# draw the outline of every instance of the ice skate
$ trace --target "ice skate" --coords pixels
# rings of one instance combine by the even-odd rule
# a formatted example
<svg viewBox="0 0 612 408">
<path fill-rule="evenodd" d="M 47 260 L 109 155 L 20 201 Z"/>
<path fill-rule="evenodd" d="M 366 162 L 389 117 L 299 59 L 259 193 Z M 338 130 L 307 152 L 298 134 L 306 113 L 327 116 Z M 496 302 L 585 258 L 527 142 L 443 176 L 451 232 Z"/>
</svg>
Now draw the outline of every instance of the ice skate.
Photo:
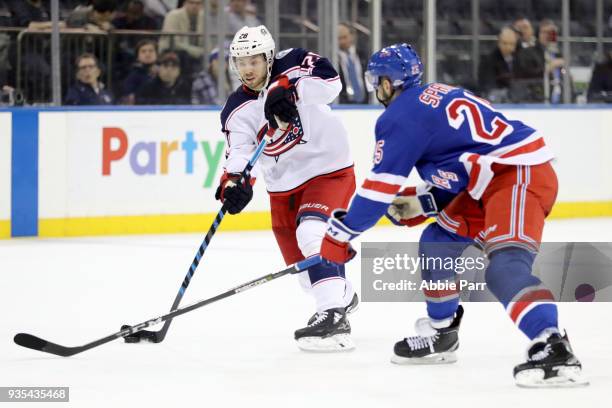
<svg viewBox="0 0 612 408">
<path fill-rule="evenodd" d="M 521 387 L 536 388 L 570 387 L 585 386 L 589 384 L 587 380 L 581 375 L 582 368 L 580 362 L 573 353 L 567 335 L 562 336 L 558 333 L 553 333 L 544 340 L 536 341 L 530 346 L 527 352 L 527 362 L 517 365 L 514 369 L 514 377 L 517 385 Z"/>
<path fill-rule="evenodd" d="M 295 337 L 299 348 L 305 351 L 314 351 L 318 352 L 335 351 L 346 351 L 351 350 L 355 347 L 350 335 L 351 329 L 349 322 L 346 317 L 346 312 L 345 308 L 333 308 L 315 314 L 314 319 L 305 327 L 295 331 Z"/>
<path fill-rule="evenodd" d="M 424 318 L 417 320 L 415 327 L 417 332 L 416 336 L 405 338 L 394 345 L 394 353 L 390 361 L 397 364 L 441 364 L 452 363 L 457 360 L 455 352 L 459 346 L 458 332 L 463 313 L 463 307 L 459 306 L 453 319 L 449 326 L 441 328 L 437 328 L 433 327 L 430 318 Z"/>
</svg>

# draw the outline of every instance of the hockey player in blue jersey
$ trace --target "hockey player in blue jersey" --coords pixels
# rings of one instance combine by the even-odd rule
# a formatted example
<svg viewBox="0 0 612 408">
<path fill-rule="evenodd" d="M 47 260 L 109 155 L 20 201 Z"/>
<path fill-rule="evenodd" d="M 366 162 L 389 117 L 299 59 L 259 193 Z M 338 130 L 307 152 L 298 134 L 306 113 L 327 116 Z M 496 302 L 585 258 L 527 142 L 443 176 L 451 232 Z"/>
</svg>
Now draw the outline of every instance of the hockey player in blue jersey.
<svg viewBox="0 0 612 408">
<path fill-rule="evenodd" d="M 557 195 L 557 179 L 550 162 L 553 156 L 537 131 L 519 121 L 509 119 L 484 100 L 463 89 L 436 83 L 421 85 L 423 66 L 416 52 L 406 43 L 383 48 L 371 57 L 365 77 L 386 109 L 377 121 L 374 166 L 354 198 L 348 211 L 340 209 L 334 211 L 328 222 L 328 230 L 321 249 L 321 256 L 329 262 L 343 264 L 356 256 L 349 241 L 374 225 L 385 214 L 397 224 L 412 225 L 434 215 L 437 221 L 424 230 L 420 240 L 420 253 L 426 257 L 458 258 L 469 245 L 479 245 L 490 259 L 485 278 L 489 290 L 497 297 L 519 329 L 532 341 L 528 349 L 526 362 L 515 367 L 514 376 L 518 386 L 559 386 L 585 384 L 581 376 L 581 365 L 573 353 L 566 335 L 561 335 L 557 321 L 557 308 L 552 294 L 532 272 L 532 265 L 540 243 L 545 219 L 552 208 Z M 401 364 L 454 362 L 459 343 L 458 332 L 463 313 L 457 290 L 426 290 L 425 294 L 428 317 L 417 321 L 417 335 L 395 343 L 392 361 Z M 422 279 L 433 282 L 454 280 L 454 271 L 439 270 L 422 267 Z M 401 188 L 414 167 L 428 186 L 420 189 Z"/>
</svg>

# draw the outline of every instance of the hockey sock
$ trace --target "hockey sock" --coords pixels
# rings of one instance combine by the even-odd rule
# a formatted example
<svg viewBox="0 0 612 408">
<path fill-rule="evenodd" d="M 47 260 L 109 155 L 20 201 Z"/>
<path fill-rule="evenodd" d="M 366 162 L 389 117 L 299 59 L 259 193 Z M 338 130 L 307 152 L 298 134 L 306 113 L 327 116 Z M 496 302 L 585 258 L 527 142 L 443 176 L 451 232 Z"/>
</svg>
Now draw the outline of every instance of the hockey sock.
<svg viewBox="0 0 612 408">
<path fill-rule="evenodd" d="M 309 276 L 312 283 L 312 293 L 315 299 L 317 311 L 320 312 L 331 308 L 346 307 L 345 299 L 345 289 L 346 288 L 345 279 L 339 276 L 337 266 L 333 265 L 320 264 L 308 269 Z"/>
<path fill-rule="evenodd" d="M 343 299 L 345 308 L 352 300 L 355 292 L 353 287 L 351 281 L 345 279 L 345 286 Z M 341 272 L 341 276 L 344 277 L 344 272 L 343 274 L 344 266 L 343 264 L 341 267 L 342 271 Z"/>
<path fill-rule="evenodd" d="M 451 233 L 442 228 L 436 223 L 429 225 L 422 233 L 419 245 L 419 252 L 424 260 L 433 259 L 458 258 L 468 246 L 472 244 L 474 240 Z M 424 289 L 428 315 L 433 322 L 438 322 L 440 327 L 445 327 L 446 322 L 451 323 L 459 303 L 459 294 L 457 290 L 435 289 Z M 451 269 L 443 269 L 439 263 L 433 262 L 421 265 L 422 280 L 432 283 L 442 283 L 455 282 L 455 271 Z"/>
<path fill-rule="evenodd" d="M 510 317 L 522 332 L 532 340 L 546 329 L 556 329 L 558 325 L 558 314 L 553 294 L 546 288 L 538 278 L 532 275 L 532 266 L 536 255 L 524 249 L 517 247 L 510 247 L 493 251 L 489 256 L 490 262 L 485 275 L 485 279 L 489 290 L 493 293 L 506 309 Z"/>
<path fill-rule="evenodd" d="M 305 291 L 311 293 L 315 298 L 318 310 L 321 311 L 335 307 L 344 307 L 349 304 L 353 297 L 354 291 L 350 282 L 345 279 L 345 269 L 344 265 L 339 266 L 335 265 L 321 265 L 301 273 L 298 276 L 300 284 Z M 306 257 L 319 253 L 321 242 L 326 231 L 327 225 L 323 220 L 317 217 L 306 217 L 301 219 L 298 227 L 296 233 L 298 244 L 303 255 Z M 335 282 L 327 283 L 327 282 L 335 279 Z M 341 284 L 337 282 L 342 282 L 340 290 L 338 287 Z M 330 304 L 335 305 L 329 307 L 325 306 Z"/>
</svg>

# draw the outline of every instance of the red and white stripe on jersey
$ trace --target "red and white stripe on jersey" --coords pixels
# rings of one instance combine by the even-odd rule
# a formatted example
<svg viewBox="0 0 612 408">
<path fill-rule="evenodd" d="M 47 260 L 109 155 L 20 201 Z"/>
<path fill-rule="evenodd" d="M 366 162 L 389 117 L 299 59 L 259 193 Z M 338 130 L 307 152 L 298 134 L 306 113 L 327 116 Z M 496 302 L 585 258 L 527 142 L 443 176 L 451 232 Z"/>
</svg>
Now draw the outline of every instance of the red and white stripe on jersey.
<svg viewBox="0 0 612 408">
<path fill-rule="evenodd" d="M 392 202 L 401 188 L 407 177 L 388 173 L 377 173 L 371 172 L 364 181 L 361 187 L 358 189 L 357 194 L 365 198 L 375 201 L 388 204 Z"/>
<path fill-rule="evenodd" d="M 539 249 L 539 241 L 528 235 L 525 229 L 525 224 L 527 192 L 531 179 L 531 166 L 516 166 L 516 182 L 512 190 L 512 195 L 510 201 L 510 213 L 508 223 L 508 231 L 502 234 L 492 234 L 495 230 L 490 229 L 480 232 L 472 238 L 489 253 L 506 246 L 521 247 L 531 252 L 537 253 Z M 442 228 L 452 233 L 461 234 L 467 232 L 467 225 L 450 217 L 444 209 L 437 215 L 436 220 L 437 224 Z"/>
<path fill-rule="evenodd" d="M 436 222 L 443 228 L 448 231 L 456 234 L 460 226 L 460 223 L 450 218 L 444 210 L 440 212 L 439 212 L 436 218 Z"/>
<path fill-rule="evenodd" d="M 514 300 L 509 303 L 506 307 L 507 312 L 514 323 L 519 326 L 524 316 L 525 316 L 536 307 L 543 304 L 555 304 L 554 300 L 554 296 L 551 291 L 541 285 L 525 288 L 515 295 Z"/>
<path fill-rule="evenodd" d="M 516 166 L 517 180 L 513 188 L 511 202 L 511 208 L 509 224 L 510 226 L 509 231 L 505 234 L 496 236 L 491 238 L 487 237 L 487 232 L 483 232 L 483 236 L 485 243 L 485 251 L 489 253 L 505 246 L 520 246 L 531 252 L 538 252 L 539 244 L 535 239 L 527 235 L 525 231 L 525 215 L 527 192 L 528 187 L 531 180 L 531 168 L 528 166 Z"/>
<path fill-rule="evenodd" d="M 494 163 L 513 165 L 532 165 L 541 164 L 551 160 L 555 157 L 552 152 L 545 143 L 543 137 L 535 133 L 525 139 L 517 143 L 502 147 L 486 155 L 481 155 L 474 153 L 467 152 L 462 154 L 459 159 L 464 165 L 469 176 L 469 182 L 467 188 L 468 193 L 476 200 L 480 199 L 486 188 L 492 179 L 494 174 L 490 167 Z"/>
<path fill-rule="evenodd" d="M 441 290 L 434 289 L 423 289 L 424 296 L 427 302 L 436 303 L 441 303 L 456 299 L 459 297 L 459 292 L 457 288 L 459 285 L 455 283 L 455 289 L 439 289 Z"/>
</svg>

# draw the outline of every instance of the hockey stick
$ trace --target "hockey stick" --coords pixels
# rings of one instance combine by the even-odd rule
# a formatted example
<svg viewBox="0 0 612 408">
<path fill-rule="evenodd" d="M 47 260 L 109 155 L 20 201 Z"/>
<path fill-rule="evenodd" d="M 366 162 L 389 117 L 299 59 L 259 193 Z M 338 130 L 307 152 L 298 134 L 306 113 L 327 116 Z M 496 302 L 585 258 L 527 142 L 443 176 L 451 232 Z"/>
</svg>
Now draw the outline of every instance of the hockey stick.
<svg viewBox="0 0 612 408">
<path fill-rule="evenodd" d="M 14 336 L 14 342 L 19 345 L 28 348 L 53 354 L 64 357 L 68 357 L 91 349 L 116 339 L 130 335 L 142 329 L 165 321 L 166 322 L 176 317 L 217 301 L 245 291 L 261 285 L 288 274 L 295 274 L 307 269 L 321 262 L 320 256 L 313 256 L 290 266 L 283 270 L 263 276 L 243 284 L 211 298 L 205 299 L 179 309 L 174 310 L 162 316 L 148 320 L 84 345 L 75 347 L 68 347 L 49 342 L 33 335 L 24 333 L 19 333 Z"/>
<path fill-rule="evenodd" d="M 212 238 L 216 232 L 227 211 L 225 205 L 223 205 L 216 216 L 197 252 L 182 283 L 171 307 L 170 311 L 177 309 L 188 286 Z M 158 343 L 163 341 L 169 329 L 171 323 L 171 319 L 166 321 L 161 329 L 157 331 L 150 331 L 146 330 L 138 331 L 124 338 L 125 342 L 130 343 L 136 343 L 144 340 L 155 343 Z M 239 183 L 243 183 L 245 179 L 249 176 L 255 164 L 263 152 L 266 145 L 278 129 L 270 127 L 268 131 L 257 147 L 251 158 L 242 173 Z M 125 330 L 131 326 L 123 325 L 120 330 Z"/>
</svg>

